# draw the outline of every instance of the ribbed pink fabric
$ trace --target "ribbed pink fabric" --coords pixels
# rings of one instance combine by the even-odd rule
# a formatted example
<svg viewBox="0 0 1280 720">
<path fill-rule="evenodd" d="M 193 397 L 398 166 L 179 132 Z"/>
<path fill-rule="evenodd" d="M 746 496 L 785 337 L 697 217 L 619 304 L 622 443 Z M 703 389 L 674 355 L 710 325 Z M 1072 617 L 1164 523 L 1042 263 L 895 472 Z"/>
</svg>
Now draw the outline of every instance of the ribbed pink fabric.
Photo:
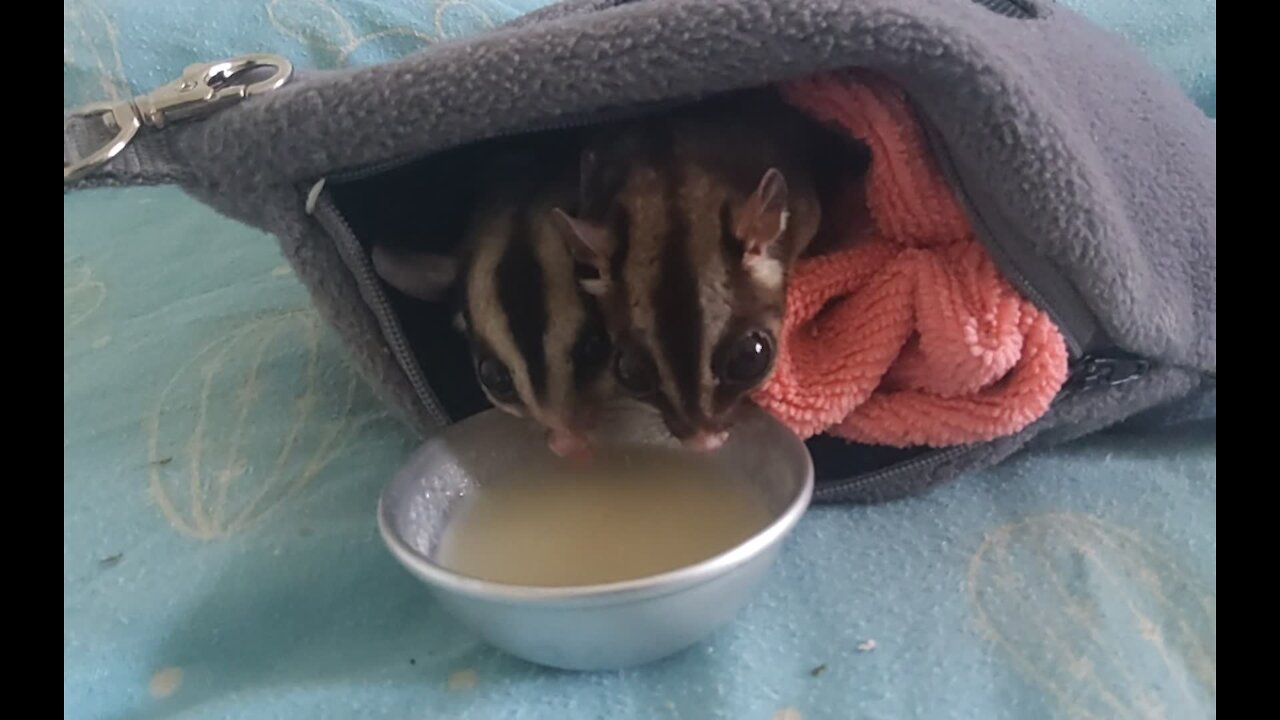
<svg viewBox="0 0 1280 720">
<path fill-rule="evenodd" d="M 826 124 L 843 129 L 870 146 L 872 159 L 864 185 L 849 188 L 838 207 L 825 209 L 838 241 L 818 255 L 801 259 L 793 269 L 776 372 L 754 399 L 804 437 L 825 432 L 859 442 L 895 446 L 943 446 L 988 440 L 1016 432 L 1043 415 L 1068 374 L 1064 338 L 1049 318 L 1017 292 L 1002 276 L 975 236 L 963 211 L 930 154 L 924 136 L 901 91 L 883 79 L 860 71 L 804 79 L 782 87 L 787 100 Z"/>
</svg>

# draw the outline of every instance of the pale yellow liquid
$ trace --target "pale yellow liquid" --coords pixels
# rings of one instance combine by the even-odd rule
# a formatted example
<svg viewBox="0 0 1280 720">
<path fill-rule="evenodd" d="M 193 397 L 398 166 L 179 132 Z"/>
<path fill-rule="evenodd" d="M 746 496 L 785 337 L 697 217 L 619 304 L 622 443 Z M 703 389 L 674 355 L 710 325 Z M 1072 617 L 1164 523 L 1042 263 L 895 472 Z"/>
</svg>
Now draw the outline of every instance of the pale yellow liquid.
<svg viewBox="0 0 1280 720">
<path fill-rule="evenodd" d="M 663 448 L 633 448 L 599 456 L 588 466 L 573 468 L 559 461 L 529 466 L 518 476 L 479 489 L 463 503 L 447 527 L 436 559 L 445 567 L 462 574 L 491 581 L 530 586 L 568 586 L 607 583 L 653 575 L 693 564 L 728 550 L 762 529 L 770 518 L 758 497 L 707 458 Z"/>
</svg>

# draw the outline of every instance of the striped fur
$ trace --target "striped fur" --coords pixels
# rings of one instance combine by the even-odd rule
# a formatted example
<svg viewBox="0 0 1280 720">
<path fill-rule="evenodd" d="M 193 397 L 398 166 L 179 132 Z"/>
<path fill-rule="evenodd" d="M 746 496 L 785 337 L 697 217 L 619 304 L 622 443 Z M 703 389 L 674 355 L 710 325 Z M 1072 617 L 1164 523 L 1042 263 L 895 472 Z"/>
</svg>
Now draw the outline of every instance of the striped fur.
<svg viewBox="0 0 1280 720">
<path fill-rule="evenodd" d="M 477 205 L 469 225 L 468 235 L 457 258 L 399 252 L 378 246 L 373 249 L 374 268 L 386 282 L 404 293 L 425 300 L 439 300 L 447 286 L 456 284 L 461 305 L 458 324 L 468 337 L 480 385 L 493 405 L 507 412 L 532 419 L 549 429 L 553 449 L 573 453 L 582 450 L 597 407 L 616 396 L 610 365 L 610 341 L 598 303 L 580 287 L 565 236 L 566 228 L 555 219 L 554 209 L 576 200 L 575 184 L 543 174 L 522 171 L 517 181 L 501 183 Z M 514 388 L 513 398 L 496 395 L 484 382 L 482 368 L 496 361 L 509 375 Z"/>
<path fill-rule="evenodd" d="M 816 233 L 821 214 L 794 113 L 747 108 L 731 102 L 615 128 L 603 134 L 584 161 L 579 240 L 586 234 L 590 247 L 578 254 L 595 256 L 607 290 L 600 299 L 617 351 L 656 371 L 656 388 L 642 398 L 662 411 L 669 429 L 681 440 L 723 433 L 732 423 L 734 408 L 766 378 L 746 385 L 730 383 L 718 371 L 728 347 L 751 331 L 777 338 L 784 310 L 786 275 L 791 264 Z M 772 167 L 784 178 L 785 207 L 771 216 L 779 234 L 752 244 L 752 211 L 762 208 L 762 179 Z"/>
<path fill-rule="evenodd" d="M 485 390 L 495 405 L 514 414 L 530 417 L 547 427 L 582 433 L 588 427 L 594 405 L 609 399 L 613 386 L 607 351 L 593 357 L 586 345 L 595 339 L 607 347 L 608 341 L 598 304 L 578 285 L 573 259 L 568 252 L 562 227 L 551 219 L 553 209 L 572 197 L 572 190 L 549 190 L 525 203 L 499 202 L 481 207 L 465 266 L 463 292 L 465 324 L 478 362 L 487 355 L 495 357 L 509 370 L 520 398 L 514 402 L 504 401 Z"/>
</svg>

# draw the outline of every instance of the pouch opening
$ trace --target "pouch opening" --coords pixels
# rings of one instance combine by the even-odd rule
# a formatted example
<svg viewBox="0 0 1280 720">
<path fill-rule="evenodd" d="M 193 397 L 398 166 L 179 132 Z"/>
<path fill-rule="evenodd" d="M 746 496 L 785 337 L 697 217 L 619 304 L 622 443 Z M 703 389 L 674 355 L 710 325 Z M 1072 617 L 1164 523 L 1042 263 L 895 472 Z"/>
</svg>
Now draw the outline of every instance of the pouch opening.
<svg viewBox="0 0 1280 720">
<path fill-rule="evenodd" d="M 344 179 L 331 179 L 328 190 L 336 207 L 362 245 L 366 262 L 375 243 L 448 253 L 462 241 L 468 210 L 484 183 L 490 181 L 479 172 L 481 158 L 538 147 L 554 153 L 576 147 L 578 134 L 593 123 L 587 122 L 582 125 L 478 142 L 438 153 L 387 169 Z M 382 289 L 412 353 L 446 414 L 455 422 L 490 406 L 475 378 L 466 340 L 453 324 L 454 305 L 444 302 L 425 302 L 409 298 L 384 285 Z M 955 446 L 941 451 L 927 447 L 899 448 L 859 444 L 827 436 L 814 437 L 808 443 L 814 457 L 818 481 L 845 482 L 904 465 L 929 462 L 928 458 L 956 452 Z"/>
</svg>

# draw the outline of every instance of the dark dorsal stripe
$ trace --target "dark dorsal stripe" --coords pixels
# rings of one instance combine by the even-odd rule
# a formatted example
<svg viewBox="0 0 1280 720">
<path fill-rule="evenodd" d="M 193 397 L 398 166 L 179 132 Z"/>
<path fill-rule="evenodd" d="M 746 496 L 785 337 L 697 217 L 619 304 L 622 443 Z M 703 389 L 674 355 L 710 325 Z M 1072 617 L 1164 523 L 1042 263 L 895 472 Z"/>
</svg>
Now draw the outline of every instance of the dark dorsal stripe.
<svg viewBox="0 0 1280 720">
<path fill-rule="evenodd" d="M 573 387 L 581 389 L 594 382 L 609 366 L 611 344 L 605 328 L 604 316 L 596 300 L 583 291 L 578 291 L 584 314 L 583 321 L 579 329 L 572 352 Z"/>
<path fill-rule="evenodd" d="M 625 308 L 629 306 L 630 298 L 629 289 L 624 281 L 625 275 L 625 270 L 630 250 L 631 238 L 630 227 L 631 219 L 628 211 L 621 203 L 617 203 L 613 209 L 610 219 L 614 244 L 612 257 L 610 261 L 610 271 L 612 286 L 610 291 L 616 294 L 618 307 Z"/>
<path fill-rule="evenodd" d="M 733 228 L 732 209 L 729 203 L 725 202 L 722 206 L 719 214 L 720 234 L 720 249 L 726 270 L 731 272 L 740 266 L 744 255 L 744 246 L 742 242 L 734 233 Z"/>
<path fill-rule="evenodd" d="M 547 381 L 547 368 L 543 348 L 548 319 L 542 265 L 535 253 L 533 228 L 528 204 L 524 204 L 518 212 L 512 229 L 513 233 L 503 255 L 496 268 L 496 281 L 498 301 L 506 318 L 513 342 L 525 363 L 529 380 L 538 401 L 545 400 Z"/>
<path fill-rule="evenodd" d="M 677 408 L 688 418 L 700 417 L 699 387 L 703 317 L 698 290 L 698 278 L 689 253 L 690 226 L 679 199 L 685 180 L 682 168 L 673 155 L 674 142 L 669 140 L 655 156 L 655 168 L 661 180 L 663 199 L 663 210 L 667 225 L 659 261 L 660 275 L 653 289 L 653 304 L 655 311 L 656 337 L 679 394 Z"/>
</svg>

